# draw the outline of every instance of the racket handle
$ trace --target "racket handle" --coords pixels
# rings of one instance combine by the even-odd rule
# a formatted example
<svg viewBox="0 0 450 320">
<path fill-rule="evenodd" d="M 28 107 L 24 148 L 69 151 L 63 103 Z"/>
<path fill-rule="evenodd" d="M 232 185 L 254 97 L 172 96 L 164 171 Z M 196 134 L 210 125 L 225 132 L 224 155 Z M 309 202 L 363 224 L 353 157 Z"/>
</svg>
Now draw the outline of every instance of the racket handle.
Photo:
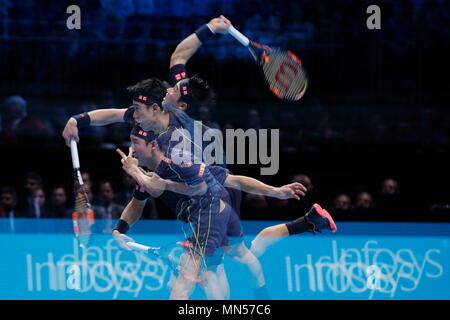
<svg viewBox="0 0 450 320">
<path fill-rule="evenodd" d="M 76 172 L 77 177 L 79 185 L 83 185 L 83 181 L 80 172 L 80 166 L 78 153 L 77 144 L 76 140 L 73 138 L 71 138 L 70 145 L 73 168 Z"/>
<path fill-rule="evenodd" d="M 135 242 L 127 242 L 126 245 L 133 249 L 133 250 L 145 252 L 147 253 L 149 251 L 150 247 L 140 244 L 139 244 Z"/>
<path fill-rule="evenodd" d="M 77 143 L 75 139 L 73 138 L 72 137 L 70 143 L 71 153 L 72 159 L 73 169 L 79 169 L 80 167 L 79 158 L 78 154 Z"/>
<path fill-rule="evenodd" d="M 232 26 L 231 25 L 228 29 L 228 33 L 240 42 L 242 45 L 247 46 L 249 45 L 249 39 L 236 29 Z"/>
</svg>

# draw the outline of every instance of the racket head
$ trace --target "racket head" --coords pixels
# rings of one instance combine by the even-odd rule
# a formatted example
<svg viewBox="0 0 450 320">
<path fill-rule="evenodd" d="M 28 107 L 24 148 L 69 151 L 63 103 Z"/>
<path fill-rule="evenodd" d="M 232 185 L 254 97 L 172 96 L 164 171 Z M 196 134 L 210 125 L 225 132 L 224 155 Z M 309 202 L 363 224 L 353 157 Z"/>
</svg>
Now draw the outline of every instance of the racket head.
<svg viewBox="0 0 450 320">
<path fill-rule="evenodd" d="M 91 227 L 94 223 L 94 213 L 91 208 L 86 190 L 85 191 L 84 185 L 80 185 L 78 178 L 77 172 L 75 172 L 74 182 L 75 200 L 74 211 L 72 214 L 72 219 L 74 230 L 74 232 L 78 239 L 81 247 L 86 247 L 89 245 L 91 234 Z"/>
<path fill-rule="evenodd" d="M 304 95 L 308 86 L 308 76 L 306 71 L 302 64 L 301 60 L 295 54 L 290 51 L 279 48 L 262 45 L 251 40 L 248 47 L 261 69 L 265 79 L 272 93 L 279 98 L 290 101 L 299 101 Z"/>
</svg>

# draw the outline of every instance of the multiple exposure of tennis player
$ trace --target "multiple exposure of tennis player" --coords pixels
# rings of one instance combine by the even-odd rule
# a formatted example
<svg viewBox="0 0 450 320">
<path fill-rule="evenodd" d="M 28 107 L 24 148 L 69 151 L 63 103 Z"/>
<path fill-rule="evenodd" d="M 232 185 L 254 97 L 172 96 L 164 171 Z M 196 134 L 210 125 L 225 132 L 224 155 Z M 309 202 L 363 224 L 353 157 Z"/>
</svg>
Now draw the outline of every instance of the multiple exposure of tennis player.
<svg viewBox="0 0 450 320">
<path fill-rule="evenodd" d="M 206 144 L 198 145 L 191 139 L 194 135 L 195 123 L 186 113 L 193 106 L 213 104 L 215 95 L 207 81 L 197 76 L 188 77 L 185 65 L 198 49 L 211 38 L 226 33 L 232 22 L 221 15 L 211 20 L 179 43 L 171 57 L 168 83 L 155 78 L 143 80 L 128 88 L 132 101 L 132 106 L 120 109 L 100 109 L 70 118 L 63 132 L 67 145 L 72 137 L 79 141 L 78 131 L 89 125 L 100 126 L 118 122 L 129 122 L 132 126 L 130 137 L 132 145 L 126 154 L 118 149 L 124 170 L 133 177 L 137 184 L 133 197 L 124 210 L 113 232 L 114 237 L 122 249 L 131 250 L 126 243 L 134 240 L 125 234 L 140 218 L 146 202 L 150 197 L 159 197 L 184 224 L 184 250 L 179 263 L 180 272 L 171 290 L 170 299 L 188 299 L 197 284 L 203 288 L 207 299 L 228 299 L 230 290 L 223 263 L 225 255 L 243 265 L 249 276 L 249 285 L 253 288 L 255 299 L 269 299 L 262 265 L 258 259 L 270 245 L 286 237 L 306 232 L 316 233 L 326 229 L 335 232 L 337 228 L 329 213 L 317 204 L 297 219 L 260 230 L 248 249 L 245 243 L 240 221 L 240 210 L 241 191 L 283 199 L 300 199 L 308 191 L 301 183 L 293 183 L 278 187 L 270 186 L 250 177 L 234 175 L 227 170 L 223 160 L 217 164 L 202 158 Z M 200 130 L 204 132 L 211 129 L 201 124 Z M 221 157 L 225 156 L 222 149 Z"/>
</svg>

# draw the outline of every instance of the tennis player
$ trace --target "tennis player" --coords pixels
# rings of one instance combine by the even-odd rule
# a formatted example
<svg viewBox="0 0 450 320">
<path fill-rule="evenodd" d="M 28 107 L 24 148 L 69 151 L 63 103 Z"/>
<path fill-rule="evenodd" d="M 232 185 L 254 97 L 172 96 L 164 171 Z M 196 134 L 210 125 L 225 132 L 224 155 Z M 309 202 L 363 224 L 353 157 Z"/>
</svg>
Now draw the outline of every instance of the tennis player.
<svg viewBox="0 0 450 320">
<path fill-rule="evenodd" d="M 185 65 L 190 58 L 205 41 L 215 33 L 225 33 L 229 23 L 224 16 L 212 20 L 180 43 L 172 55 L 170 65 L 170 81 L 173 86 L 167 89 L 167 84 L 157 79 L 144 80 L 133 86 L 128 88 L 129 92 L 133 94 L 133 106 L 127 109 L 111 109 L 97 110 L 73 117 L 69 120 L 63 133 L 66 142 L 70 142 L 70 137 L 74 136 L 78 139 L 78 127 L 89 125 L 105 125 L 110 123 L 134 120 L 145 128 L 158 133 L 161 141 L 166 138 L 166 143 L 160 143 L 169 149 L 172 132 L 184 126 L 188 127 L 192 120 L 186 117 L 180 110 L 186 110 L 189 105 L 200 102 L 209 103 L 214 95 L 212 90 L 205 81 L 197 77 L 187 78 Z M 271 244 L 269 239 L 291 235 L 309 229 L 308 223 L 291 223 L 296 226 L 303 224 L 304 228 L 289 228 L 285 224 L 274 226 L 261 233 L 265 237 L 257 237 L 254 241 L 252 247 L 258 248 L 256 251 L 258 255 L 264 253 L 264 248 Z M 131 212 L 141 212 L 144 204 L 141 194 L 136 189 L 135 196 L 123 212 L 125 217 Z M 180 195 L 176 196 L 167 191 L 160 198 L 175 212 Z M 240 200 L 240 191 L 230 191 L 230 201 L 235 212 L 239 212 Z M 258 278 L 255 288 L 263 288 L 264 281 L 261 272 L 257 272 Z M 135 223 L 131 219 L 129 223 Z M 164 99 L 160 98 L 163 93 Z M 203 126 L 204 130 L 208 128 Z M 253 256 L 250 260 L 254 260 Z"/>
<path fill-rule="evenodd" d="M 248 177 L 231 175 L 222 167 L 190 162 L 177 165 L 171 159 L 166 157 L 164 151 L 159 148 L 159 140 L 136 126 L 132 132 L 131 138 L 133 145 L 128 156 L 118 150 L 122 157 L 123 168 L 145 189 L 156 196 L 166 189 L 190 196 L 189 200 L 181 206 L 185 218 L 183 219 L 191 225 L 193 235 L 187 240 L 193 245 L 191 247 L 200 249 L 200 251 L 193 249 L 190 253 L 190 260 L 185 257 L 182 261 L 195 269 L 188 271 L 189 277 L 196 279 L 200 270 L 199 265 L 211 266 L 215 268 L 221 263 L 223 247 L 229 249 L 228 243 L 227 230 L 230 219 L 233 215 L 232 208 L 223 200 L 228 198 L 229 194 L 222 186 L 226 186 L 252 193 L 261 194 L 281 199 L 298 198 L 303 194 L 304 187 L 298 183 L 294 183 L 277 188 L 266 185 L 259 181 Z M 304 218 L 302 223 L 311 225 L 318 229 L 323 228 L 333 228 L 334 223 L 329 215 L 327 216 L 322 212 L 320 206 L 315 205 Z M 174 287 L 175 292 L 171 297 L 179 297 L 178 290 L 185 293 L 190 292 L 195 284 L 190 280 L 180 276 L 177 281 L 178 285 Z M 214 284 L 207 288 L 215 288 L 214 295 L 221 286 L 216 285 L 220 273 L 208 271 L 206 279 L 215 278 Z M 138 168 L 138 164 L 153 169 L 154 173 L 146 174 Z M 123 236 L 122 243 L 128 242 L 130 238 Z M 120 220 L 119 222 L 130 228 L 126 221 Z M 204 212 L 196 209 L 199 205 L 203 208 Z M 132 157 L 132 152 L 136 154 L 136 159 Z"/>
</svg>

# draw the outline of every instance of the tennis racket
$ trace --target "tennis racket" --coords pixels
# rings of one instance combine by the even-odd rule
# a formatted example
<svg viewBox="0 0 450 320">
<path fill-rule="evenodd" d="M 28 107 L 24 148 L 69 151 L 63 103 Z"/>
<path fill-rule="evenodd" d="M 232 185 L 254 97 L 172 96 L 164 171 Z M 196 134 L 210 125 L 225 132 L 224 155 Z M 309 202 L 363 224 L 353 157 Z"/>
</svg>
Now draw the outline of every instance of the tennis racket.
<svg viewBox="0 0 450 320">
<path fill-rule="evenodd" d="M 80 170 L 80 165 L 76 140 L 72 138 L 71 141 L 71 154 L 74 173 L 74 180 L 75 202 L 74 212 L 72 214 L 73 229 L 76 236 L 81 247 L 86 247 L 88 246 L 91 234 L 91 226 L 94 222 L 94 214 L 91 208 L 81 175 Z"/>
<path fill-rule="evenodd" d="M 127 242 L 126 245 L 130 247 L 133 251 L 140 252 L 160 258 L 165 264 L 167 264 L 174 273 L 175 277 L 180 274 L 186 279 L 199 283 L 201 282 L 201 280 L 185 274 L 182 271 L 182 269 L 179 264 L 180 258 L 182 252 L 182 248 L 190 245 L 186 242 L 177 242 L 171 243 L 165 246 L 159 247 L 152 247 L 141 244 L 134 242 Z"/>
<path fill-rule="evenodd" d="M 260 68 L 269 87 L 273 94 L 279 98 L 291 101 L 297 101 L 303 97 L 308 85 L 308 77 L 300 59 L 295 54 L 290 51 L 279 48 L 270 47 L 250 40 L 232 26 L 228 28 L 228 33 L 236 39 L 249 50 L 255 60 Z"/>
</svg>

